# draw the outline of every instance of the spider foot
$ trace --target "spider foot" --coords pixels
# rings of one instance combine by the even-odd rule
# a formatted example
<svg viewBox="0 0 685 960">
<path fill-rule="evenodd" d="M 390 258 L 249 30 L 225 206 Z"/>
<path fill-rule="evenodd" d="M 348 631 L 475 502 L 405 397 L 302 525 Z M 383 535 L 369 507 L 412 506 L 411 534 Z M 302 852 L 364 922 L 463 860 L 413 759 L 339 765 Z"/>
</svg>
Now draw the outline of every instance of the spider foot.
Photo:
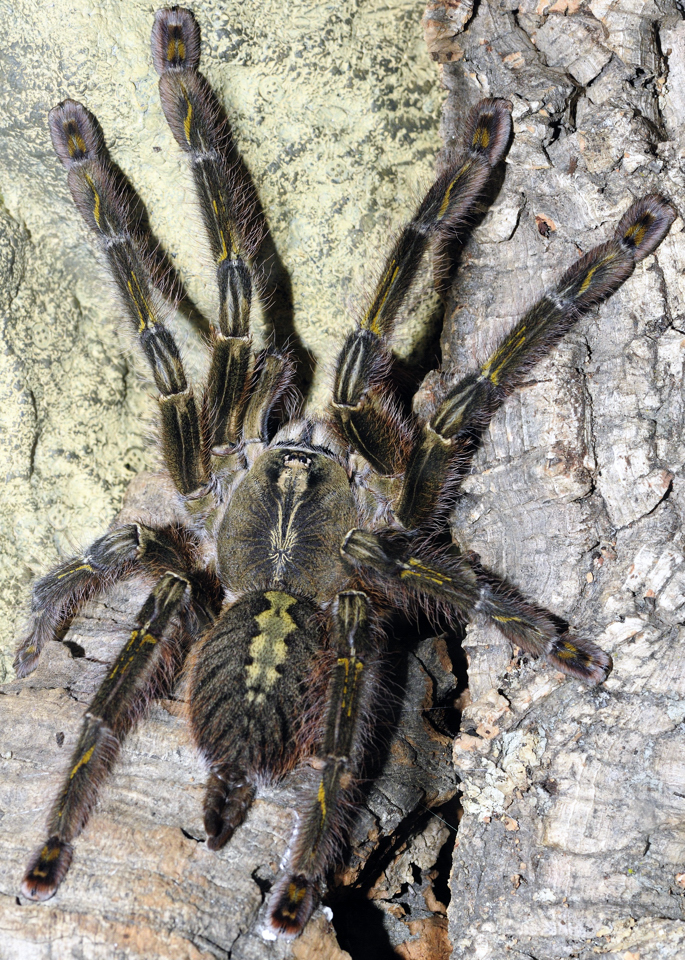
<svg viewBox="0 0 685 960">
<path fill-rule="evenodd" d="M 63 842 L 56 836 L 51 836 L 31 860 L 21 885 L 21 893 L 27 898 L 34 901 L 43 901 L 51 898 L 55 893 L 67 873 L 72 859 L 73 851 L 71 844 Z"/>
<path fill-rule="evenodd" d="M 676 216 L 675 209 L 659 194 L 651 194 L 634 203 L 626 212 L 619 223 L 615 235 L 618 242 L 624 247 L 632 251 L 635 261 L 639 262 L 653 252 L 660 244 L 668 232 Z"/>
<path fill-rule="evenodd" d="M 36 669 L 41 651 L 47 639 L 52 638 L 54 626 L 46 617 L 33 617 L 25 638 L 19 645 L 14 660 L 14 668 L 18 679 L 24 679 Z"/>
<path fill-rule="evenodd" d="M 573 675 L 593 684 L 599 684 L 606 680 L 613 667 L 613 662 L 611 656 L 591 641 L 566 634 L 555 639 L 545 655 L 547 660 L 558 669 L 567 674 Z"/>
<path fill-rule="evenodd" d="M 269 920 L 274 932 L 282 937 L 289 939 L 297 937 L 302 931 L 313 911 L 315 902 L 313 884 L 302 875 L 290 875 L 285 877 L 283 882 L 276 886 L 269 909 Z"/>
</svg>

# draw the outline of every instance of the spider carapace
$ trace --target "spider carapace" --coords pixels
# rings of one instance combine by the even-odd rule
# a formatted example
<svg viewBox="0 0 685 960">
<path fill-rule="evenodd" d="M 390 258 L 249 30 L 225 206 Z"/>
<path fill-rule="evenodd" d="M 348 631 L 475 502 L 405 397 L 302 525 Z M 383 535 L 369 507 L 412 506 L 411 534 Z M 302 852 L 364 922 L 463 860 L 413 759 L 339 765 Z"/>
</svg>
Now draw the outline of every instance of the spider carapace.
<svg viewBox="0 0 685 960">
<path fill-rule="evenodd" d="M 394 244 L 372 297 L 339 351 L 328 419 L 288 419 L 282 412 L 292 378 L 291 359 L 274 348 L 255 352 L 249 337 L 254 265 L 261 238 L 256 200 L 229 158 L 227 126 L 215 96 L 199 69 L 200 33 L 191 11 L 174 7 L 155 14 L 151 51 L 158 74 L 162 106 L 174 137 L 187 155 L 216 272 L 219 305 L 206 384 L 196 401 L 166 319 L 174 307 L 150 244 L 117 179 L 95 118 L 78 102 L 67 100 L 50 111 L 50 132 L 77 208 L 96 237 L 125 315 L 150 365 L 159 396 L 159 430 L 164 461 L 187 519 L 176 526 L 141 522 L 117 525 L 80 554 L 57 567 L 34 584 L 29 625 L 16 657 L 19 677 L 33 670 L 43 646 L 86 599 L 139 572 L 155 580 L 130 635 L 85 714 L 81 734 L 48 823 L 47 839 L 31 860 L 21 890 L 36 901 L 53 896 L 70 866 L 73 842 L 83 828 L 122 739 L 150 697 L 169 689 L 180 662 L 187 658 L 189 716 L 193 737 L 210 768 L 203 817 L 209 848 L 221 847 L 245 819 L 259 781 L 278 778 L 304 760 L 311 766 L 292 842 L 270 899 L 268 923 L 273 934 L 296 936 L 310 917 L 329 869 L 344 842 L 365 762 L 382 676 L 378 664 L 388 610 L 416 605 L 463 620 L 482 614 L 523 650 L 594 684 L 607 678 L 611 659 L 593 643 L 564 631 L 558 620 L 492 573 L 436 536 L 481 435 L 497 408 L 578 318 L 613 294 L 666 235 L 675 215 L 667 200 L 654 194 L 632 204 L 611 239 L 587 253 L 532 307 L 479 368 L 451 380 L 420 415 L 403 409 L 391 383 L 391 343 L 396 318 L 429 244 L 444 247 L 468 226 L 511 139 L 511 105 L 502 99 L 483 100 L 469 114 L 461 157 L 439 176 Z"/>
</svg>

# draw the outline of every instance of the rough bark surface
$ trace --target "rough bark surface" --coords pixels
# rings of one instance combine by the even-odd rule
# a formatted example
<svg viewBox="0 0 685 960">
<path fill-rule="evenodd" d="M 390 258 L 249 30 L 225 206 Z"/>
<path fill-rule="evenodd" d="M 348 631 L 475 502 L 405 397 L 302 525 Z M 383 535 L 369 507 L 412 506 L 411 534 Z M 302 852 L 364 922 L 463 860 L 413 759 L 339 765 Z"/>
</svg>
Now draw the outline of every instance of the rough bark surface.
<svg viewBox="0 0 685 960">
<path fill-rule="evenodd" d="M 511 650 L 494 629 L 471 625 L 466 641 L 471 699 L 453 753 L 462 784 L 464 809 L 453 866 L 449 929 L 455 958 L 670 957 L 683 956 L 685 700 L 683 517 L 683 362 L 685 233 L 678 218 L 668 239 L 606 306 L 576 327 L 494 419 L 454 514 L 454 536 L 491 566 L 613 654 L 615 670 L 598 690 L 560 677 L 547 667 L 511 659 Z M 441 44 L 434 48 L 449 94 L 443 121 L 447 141 L 457 134 L 464 111 L 479 97 L 495 95 L 512 99 L 516 135 L 501 192 L 464 255 L 443 338 L 443 356 L 457 369 L 469 368 L 577 255 L 606 239 L 632 199 L 656 189 L 683 203 L 685 140 L 685 24 L 677 4 L 645 2 L 532 3 L 503 1 L 479 5 L 463 33 L 444 44 L 444 33 L 459 4 L 443 5 Z"/>
</svg>

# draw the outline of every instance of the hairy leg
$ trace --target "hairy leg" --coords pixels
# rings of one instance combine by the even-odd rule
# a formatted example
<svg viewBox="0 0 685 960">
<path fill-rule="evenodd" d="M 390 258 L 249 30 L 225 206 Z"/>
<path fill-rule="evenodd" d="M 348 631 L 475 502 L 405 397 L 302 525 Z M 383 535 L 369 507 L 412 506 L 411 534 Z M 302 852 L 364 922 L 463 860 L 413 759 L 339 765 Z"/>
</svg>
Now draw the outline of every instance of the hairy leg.
<svg viewBox="0 0 685 960">
<path fill-rule="evenodd" d="M 221 588 L 215 576 L 201 572 L 197 562 L 198 544 L 188 532 L 174 527 L 156 529 L 140 524 L 129 524 L 111 531 L 95 541 L 82 553 L 66 561 L 35 582 L 32 590 L 31 611 L 25 634 L 18 647 L 14 665 L 19 677 L 25 677 L 34 670 L 45 642 L 54 638 L 57 631 L 89 599 L 101 593 L 110 585 L 138 571 L 159 577 L 167 571 L 172 571 L 193 581 L 197 608 L 207 620 L 217 613 L 221 600 Z"/>
<path fill-rule="evenodd" d="M 258 364 L 250 338 L 250 316 L 254 285 L 251 262 L 263 239 L 264 229 L 253 188 L 230 159 L 231 137 L 226 117 L 208 82 L 198 69 L 201 48 L 199 27 L 191 12 L 181 8 L 157 10 L 152 33 L 153 63 L 160 76 L 159 87 L 162 106 L 175 140 L 187 155 L 216 272 L 219 301 L 219 324 L 213 331 L 212 357 L 203 406 L 203 447 L 208 457 L 229 455 L 241 442 L 244 426 L 247 440 L 264 439 L 268 414 L 289 381 L 288 358 L 271 350 Z"/>
<path fill-rule="evenodd" d="M 21 887 L 22 893 L 31 900 L 45 900 L 53 896 L 68 870 L 73 854 L 72 842 L 81 832 L 87 821 L 103 781 L 115 760 L 121 740 L 156 688 L 163 684 L 177 652 L 178 625 L 177 616 L 189 604 L 191 592 L 189 582 L 173 573 L 166 573 L 158 582 L 137 617 L 137 625 L 125 647 L 120 652 L 86 712 L 77 746 L 71 759 L 68 773 L 48 820 L 48 838 L 31 860 Z"/>
<path fill-rule="evenodd" d="M 191 387 L 187 381 L 177 345 L 163 321 L 168 310 L 157 286 L 147 247 L 131 228 L 131 214 L 126 201 L 116 186 L 116 178 L 95 118 L 78 102 L 66 100 L 50 111 L 49 124 L 54 149 L 68 171 L 68 182 L 74 201 L 86 224 L 96 236 L 105 261 L 116 286 L 120 301 L 150 365 L 159 396 L 162 442 L 166 466 L 180 492 L 185 495 L 196 493 L 208 484 L 208 466 L 201 456 L 199 417 Z"/>
<path fill-rule="evenodd" d="M 465 377 L 448 391 L 422 429 L 408 462 L 395 510 L 396 519 L 407 529 L 415 529 L 427 521 L 440 506 L 444 489 L 453 490 L 468 468 L 480 435 L 505 398 L 518 388 L 530 368 L 556 344 L 580 317 L 609 298 L 632 274 L 636 264 L 654 251 L 666 235 L 675 217 L 675 212 L 662 196 L 650 195 L 633 204 L 620 221 L 612 240 L 593 249 L 566 271 L 555 288 L 543 296 L 521 319 L 480 369 Z"/>
<path fill-rule="evenodd" d="M 403 421 L 389 387 L 390 356 L 388 346 L 398 312 L 420 267 L 424 254 L 432 241 L 454 237 L 467 228 L 482 198 L 483 190 L 508 146 L 511 132 L 510 104 L 503 100 L 483 100 L 472 111 L 465 133 L 463 158 L 440 176 L 429 190 L 414 216 L 401 233 L 385 265 L 371 303 L 358 322 L 357 328 L 347 339 L 338 358 L 334 385 L 333 408 L 340 429 L 347 441 L 383 475 L 395 474 L 403 470 L 413 439 L 412 427 Z"/>
<path fill-rule="evenodd" d="M 401 602 L 413 597 L 418 599 L 429 597 L 448 614 L 452 609 L 465 622 L 480 613 L 488 617 L 507 638 L 535 657 L 543 657 L 560 671 L 580 677 L 590 683 L 600 683 L 606 679 L 612 667 L 611 657 L 591 641 L 570 635 L 549 612 L 531 602 L 503 580 L 451 551 L 434 560 L 404 537 L 386 539 L 373 533 L 357 529 L 348 534 L 341 549 L 343 556 L 370 578 L 370 586 L 380 587 Z"/>
<path fill-rule="evenodd" d="M 322 879 L 335 857 L 346 826 L 346 804 L 352 794 L 363 758 L 364 731 L 373 683 L 373 644 L 367 595 L 358 591 L 338 594 L 334 618 L 336 660 L 329 683 L 323 734 L 314 764 L 318 772 L 317 783 L 303 799 L 303 807 L 286 867 L 272 894 L 269 911 L 270 921 L 276 932 L 289 937 L 299 935 L 314 909 L 315 886 Z"/>
</svg>

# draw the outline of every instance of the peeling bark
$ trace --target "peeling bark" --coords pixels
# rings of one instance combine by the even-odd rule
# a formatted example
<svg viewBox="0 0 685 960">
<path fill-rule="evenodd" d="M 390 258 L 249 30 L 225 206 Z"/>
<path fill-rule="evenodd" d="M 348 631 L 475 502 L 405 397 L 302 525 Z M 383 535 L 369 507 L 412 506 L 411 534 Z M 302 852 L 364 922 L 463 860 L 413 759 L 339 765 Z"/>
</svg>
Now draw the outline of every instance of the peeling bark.
<svg viewBox="0 0 685 960">
<path fill-rule="evenodd" d="M 455 957 L 676 957 L 684 947 L 683 903 L 685 658 L 682 645 L 685 576 L 683 564 L 683 312 L 685 235 L 679 218 L 664 244 L 596 315 L 581 321 L 494 419 L 453 516 L 453 534 L 492 567 L 611 653 L 615 667 L 607 683 L 595 690 L 512 656 L 494 629 L 472 624 L 466 639 L 471 697 L 453 753 L 462 782 L 464 812 L 453 866 L 450 932 Z M 442 70 L 449 93 L 442 130 L 449 143 L 466 108 L 481 96 L 506 96 L 514 103 L 515 137 L 500 195 L 464 253 L 443 338 L 443 357 L 457 369 L 470 368 L 568 264 L 604 238 L 632 200 L 656 189 L 683 201 L 682 27 L 679 10 L 668 3 L 515 4 L 481 4 Z"/>
</svg>

